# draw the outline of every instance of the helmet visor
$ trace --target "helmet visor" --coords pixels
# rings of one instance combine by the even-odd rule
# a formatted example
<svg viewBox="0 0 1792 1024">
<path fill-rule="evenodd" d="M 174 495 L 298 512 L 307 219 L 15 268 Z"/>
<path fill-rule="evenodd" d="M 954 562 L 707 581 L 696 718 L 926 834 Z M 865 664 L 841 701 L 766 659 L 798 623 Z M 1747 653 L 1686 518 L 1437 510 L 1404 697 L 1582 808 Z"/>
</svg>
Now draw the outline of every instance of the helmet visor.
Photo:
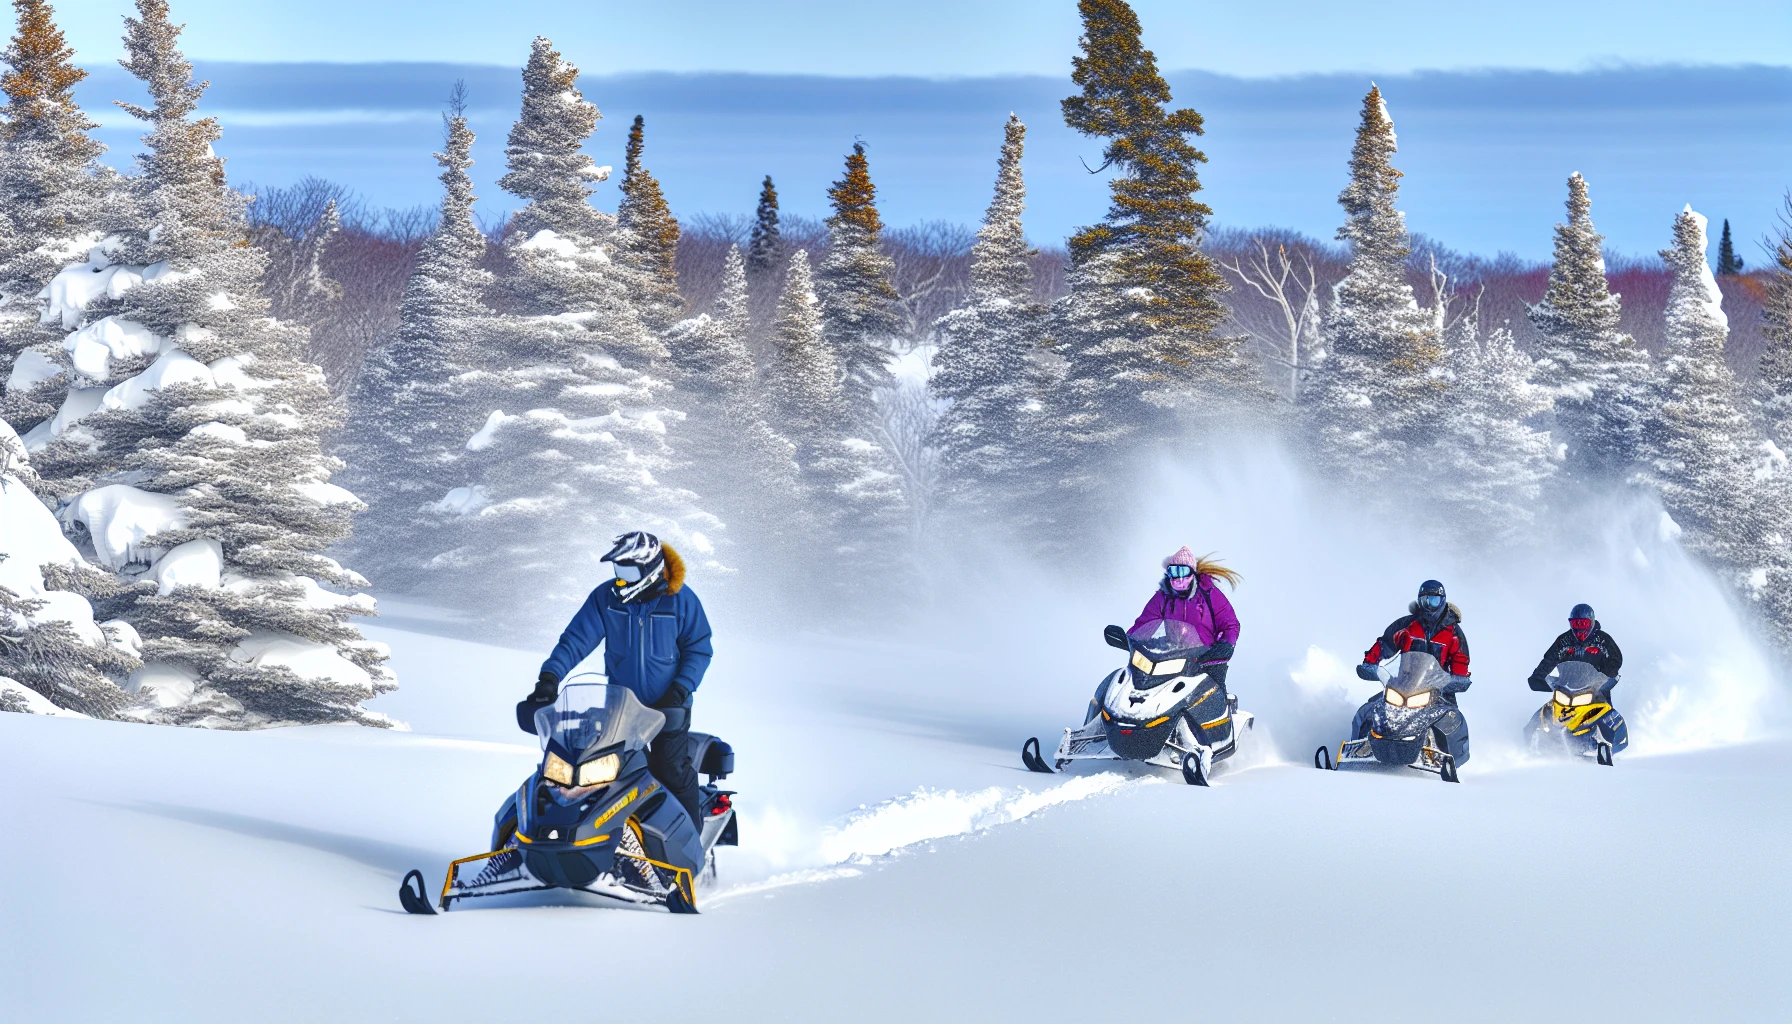
<svg viewBox="0 0 1792 1024">
<path fill-rule="evenodd" d="M 640 566 L 617 563 L 610 563 L 614 573 L 617 579 L 629 583 L 638 582 L 644 577 Z"/>
<path fill-rule="evenodd" d="M 1443 608 L 1445 603 L 1445 596 L 1434 594 L 1429 594 L 1425 595 L 1421 595 L 1418 600 L 1421 607 L 1428 611 L 1434 612 Z"/>
</svg>

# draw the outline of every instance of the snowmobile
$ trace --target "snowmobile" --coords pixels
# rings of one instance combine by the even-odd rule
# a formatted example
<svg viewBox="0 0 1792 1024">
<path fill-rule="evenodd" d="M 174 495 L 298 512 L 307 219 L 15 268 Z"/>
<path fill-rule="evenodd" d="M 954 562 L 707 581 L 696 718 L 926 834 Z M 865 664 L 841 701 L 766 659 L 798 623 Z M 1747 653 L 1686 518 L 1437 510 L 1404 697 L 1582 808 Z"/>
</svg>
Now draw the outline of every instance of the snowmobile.
<svg viewBox="0 0 1792 1024">
<path fill-rule="evenodd" d="M 1139 761 L 1180 771 L 1189 785 L 1208 786 L 1214 764 L 1236 753 L 1238 731 L 1252 729 L 1253 715 L 1237 710 L 1237 700 L 1220 681 L 1212 679 L 1200 663 L 1209 648 L 1187 643 L 1194 638 L 1177 623 L 1166 623 L 1152 639 L 1136 640 L 1115 624 L 1103 631 L 1107 644 L 1128 652 L 1127 664 L 1106 676 L 1097 687 L 1081 727 L 1065 729 L 1052 765 L 1045 764 L 1037 737 L 1028 739 L 1022 749 L 1022 762 L 1033 772 L 1053 773 L 1074 761 L 1094 759 Z"/>
<path fill-rule="evenodd" d="M 1377 667 L 1385 685 L 1382 694 L 1362 706 L 1356 713 L 1350 738 L 1340 744 L 1335 760 L 1328 746 L 1319 746 L 1314 755 L 1314 767 L 1331 770 L 1358 765 L 1403 766 L 1438 774 L 1445 782 L 1459 782 L 1457 768 L 1469 759 L 1469 737 L 1465 719 L 1452 695 L 1468 688 L 1468 681 L 1450 674 L 1440 665 L 1441 644 L 1419 640 L 1400 656 L 1399 669 L 1392 679 L 1386 678 L 1386 667 Z"/>
<path fill-rule="evenodd" d="M 629 688 L 605 683 L 603 676 L 583 673 L 562 686 L 555 704 L 536 710 L 533 727 L 543 749 L 540 765 L 496 813 L 489 851 L 451 862 L 436 905 L 444 912 L 458 899 L 565 888 L 636 903 L 663 906 L 672 913 L 696 913 L 696 875 L 714 876 L 714 847 L 739 844 L 732 792 L 715 786 L 735 770 L 731 746 L 712 735 L 690 732 L 698 772 L 710 778 L 698 791 L 703 820 L 694 824 L 683 806 L 647 769 L 647 747 L 667 722 L 665 712 L 644 706 Z M 414 869 L 404 879 L 399 893 L 404 910 L 416 914 L 436 914 L 426 898 L 422 873 Z"/>
<path fill-rule="evenodd" d="M 1550 675 L 1553 697 L 1528 721 L 1525 732 L 1530 749 L 1539 753 L 1556 753 L 1592 758 L 1600 765 L 1612 766 L 1615 754 L 1628 746 L 1627 725 L 1611 703 L 1610 690 L 1619 680 L 1607 676 L 1591 664 L 1575 661 L 1561 663 Z"/>
</svg>

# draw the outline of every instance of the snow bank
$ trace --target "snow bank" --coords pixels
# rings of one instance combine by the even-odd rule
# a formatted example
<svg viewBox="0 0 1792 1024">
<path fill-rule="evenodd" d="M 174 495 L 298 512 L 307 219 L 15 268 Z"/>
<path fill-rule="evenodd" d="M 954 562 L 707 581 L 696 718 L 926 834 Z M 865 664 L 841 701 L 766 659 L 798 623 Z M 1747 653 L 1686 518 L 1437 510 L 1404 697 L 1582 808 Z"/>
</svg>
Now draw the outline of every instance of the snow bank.
<svg viewBox="0 0 1792 1024">
<path fill-rule="evenodd" d="M 83 719 L 89 717 L 81 713 L 60 708 L 35 691 L 10 677 L 0 676 L 0 698 L 21 704 L 26 712 L 32 714 Z"/>
<path fill-rule="evenodd" d="M 70 352 L 76 371 L 89 378 L 101 381 L 110 375 L 112 361 L 143 357 L 161 352 L 165 340 L 141 324 L 108 316 L 69 335 L 63 342 L 64 351 Z"/>
<path fill-rule="evenodd" d="M 112 265 L 99 247 L 90 252 L 88 261 L 67 268 L 57 274 L 37 297 L 48 300 L 39 321 L 45 324 L 60 323 L 64 330 L 75 330 L 89 304 L 102 297 L 118 298 L 140 283 L 158 281 L 170 283 L 188 275 L 170 272 L 166 261 L 146 266 Z"/>
<path fill-rule="evenodd" d="M 162 553 L 146 543 L 148 538 L 164 531 L 184 527 L 187 521 L 177 499 L 170 495 L 148 492 L 128 485 L 116 484 L 94 489 L 81 495 L 63 511 L 64 523 L 84 523 L 92 537 L 97 559 L 106 567 L 116 569 L 131 564 L 149 564 Z"/>
<path fill-rule="evenodd" d="M 131 674 L 124 687 L 127 691 L 137 694 L 149 704 L 162 708 L 178 707 L 190 702 L 198 686 L 199 674 L 187 667 L 168 663 L 156 662 L 147 664 Z"/>
</svg>

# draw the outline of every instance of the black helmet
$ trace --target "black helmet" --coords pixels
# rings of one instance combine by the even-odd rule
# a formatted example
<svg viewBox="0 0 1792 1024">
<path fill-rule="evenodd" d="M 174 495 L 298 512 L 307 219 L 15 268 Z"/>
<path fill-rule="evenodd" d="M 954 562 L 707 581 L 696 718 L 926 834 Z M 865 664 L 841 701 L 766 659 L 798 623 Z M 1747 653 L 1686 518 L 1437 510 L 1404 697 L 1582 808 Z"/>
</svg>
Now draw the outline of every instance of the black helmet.
<svg viewBox="0 0 1792 1024">
<path fill-rule="evenodd" d="M 1589 604 L 1579 603 L 1572 608 L 1569 617 L 1571 630 L 1578 638 L 1585 640 L 1590 634 L 1596 622 L 1594 610 Z"/>
<path fill-rule="evenodd" d="M 1420 585 L 1417 601 L 1419 613 L 1428 619 L 1435 619 L 1442 615 L 1447 605 L 1447 597 L 1443 584 L 1436 580 L 1428 580 Z"/>
<path fill-rule="evenodd" d="M 1575 619 L 1583 619 L 1592 620 L 1596 618 L 1595 612 L 1591 605 L 1584 603 L 1579 603 L 1572 608 L 1569 617 L 1571 621 Z"/>
</svg>

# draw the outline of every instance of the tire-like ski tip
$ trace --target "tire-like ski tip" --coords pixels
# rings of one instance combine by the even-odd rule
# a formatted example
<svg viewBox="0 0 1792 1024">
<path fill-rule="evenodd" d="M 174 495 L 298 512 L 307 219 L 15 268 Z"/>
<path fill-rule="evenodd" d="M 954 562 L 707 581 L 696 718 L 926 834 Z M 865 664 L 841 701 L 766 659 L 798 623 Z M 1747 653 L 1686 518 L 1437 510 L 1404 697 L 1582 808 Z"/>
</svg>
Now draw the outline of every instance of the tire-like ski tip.
<svg viewBox="0 0 1792 1024">
<path fill-rule="evenodd" d="M 407 913 L 422 915 L 434 915 L 438 912 L 428 903 L 423 877 L 419 870 L 413 869 L 406 875 L 401 883 L 400 894 L 401 905 Z"/>
</svg>

